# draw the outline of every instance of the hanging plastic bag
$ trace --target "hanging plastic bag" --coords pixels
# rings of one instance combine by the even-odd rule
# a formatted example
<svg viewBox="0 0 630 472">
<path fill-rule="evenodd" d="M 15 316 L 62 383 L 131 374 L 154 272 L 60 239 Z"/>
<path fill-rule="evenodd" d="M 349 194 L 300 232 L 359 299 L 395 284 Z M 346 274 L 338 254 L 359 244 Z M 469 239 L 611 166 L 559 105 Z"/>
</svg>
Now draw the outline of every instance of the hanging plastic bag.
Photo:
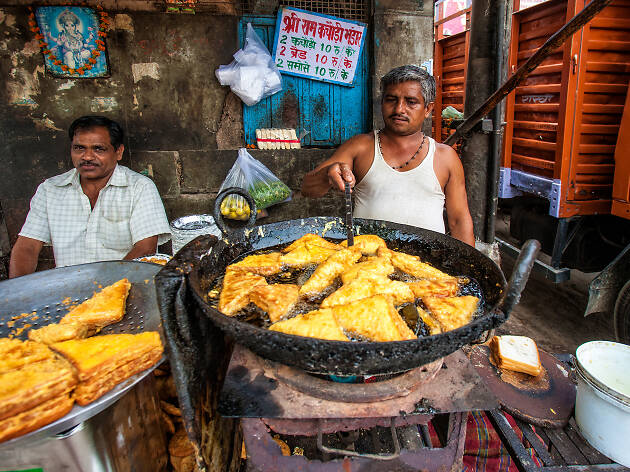
<svg viewBox="0 0 630 472">
<path fill-rule="evenodd" d="M 232 91 L 248 106 L 254 105 L 262 99 L 282 90 L 281 76 L 268 50 L 256 33 L 252 26 L 248 22 L 245 46 L 234 54 L 234 61 L 228 65 L 220 65 L 215 74 L 221 85 L 229 85 Z"/>
<path fill-rule="evenodd" d="M 247 190 L 254 200 L 258 209 L 264 209 L 272 205 L 291 200 L 291 190 L 265 166 L 249 154 L 244 147 L 238 150 L 238 158 L 228 173 L 218 192 L 230 187 L 239 187 Z M 221 213 L 226 218 L 241 220 L 248 220 L 251 211 L 245 199 L 239 195 L 228 195 L 221 204 Z"/>
</svg>

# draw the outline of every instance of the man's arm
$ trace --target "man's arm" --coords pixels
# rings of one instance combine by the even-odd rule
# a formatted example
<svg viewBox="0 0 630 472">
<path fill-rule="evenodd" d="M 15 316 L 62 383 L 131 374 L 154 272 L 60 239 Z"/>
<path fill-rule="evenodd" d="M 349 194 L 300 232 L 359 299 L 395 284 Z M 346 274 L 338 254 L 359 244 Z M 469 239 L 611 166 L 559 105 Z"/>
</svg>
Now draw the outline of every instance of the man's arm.
<svg viewBox="0 0 630 472">
<path fill-rule="evenodd" d="M 18 236 L 17 240 L 12 249 L 9 268 L 9 278 L 13 278 L 33 273 L 36 270 L 38 261 L 39 254 L 43 245 L 43 242 L 38 240 L 22 236 Z"/>
<path fill-rule="evenodd" d="M 323 196 L 332 188 L 336 189 L 340 191 L 344 191 L 345 182 L 349 182 L 352 188 L 356 182 L 354 172 L 354 161 L 356 156 L 362 151 L 366 141 L 365 135 L 358 135 L 343 143 L 335 152 L 331 157 L 306 174 L 303 180 L 301 191 L 304 196 L 312 198 L 318 198 Z"/>
<path fill-rule="evenodd" d="M 445 204 L 447 215 L 449 228 L 451 236 L 461 241 L 474 247 L 475 243 L 472 220 L 468 206 L 463 167 L 458 156 L 452 148 L 448 147 L 448 149 L 444 150 L 443 158 L 449 169 L 449 177 L 444 189 L 445 197 Z"/>
<path fill-rule="evenodd" d="M 135 243 L 127 255 L 122 259 L 127 260 L 131 260 L 140 257 L 155 254 L 157 250 L 158 240 L 158 236 L 156 235 L 141 240 Z"/>
</svg>

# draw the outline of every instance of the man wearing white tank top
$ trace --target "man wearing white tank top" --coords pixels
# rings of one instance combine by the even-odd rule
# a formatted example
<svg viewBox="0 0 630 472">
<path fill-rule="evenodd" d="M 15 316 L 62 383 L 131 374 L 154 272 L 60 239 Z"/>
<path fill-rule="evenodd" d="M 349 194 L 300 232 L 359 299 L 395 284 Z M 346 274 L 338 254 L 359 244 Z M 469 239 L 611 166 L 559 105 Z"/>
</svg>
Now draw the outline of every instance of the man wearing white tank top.
<svg viewBox="0 0 630 472">
<path fill-rule="evenodd" d="M 331 157 L 305 176 L 302 186 L 302 192 L 306 197 L 317 198 L 323 196 L 332 188 L 343 192 L 345 182 L 350 182 L 355 196 L 354 217 L 385 220 L 425 228 L 445 234 L 443 210 L 446 209 L 450 235 L 474 247 L 473 225 L 468 207 L 463 168 L 458 156 L 450 146 L 441 144 L 424 135 L 422 128 L 424 120 L 429 117 L 433 109 L 435 93 L 435 79 L 423 69 L 410 64 L 393 69 L 381 79 L 381 105 L 385 127 L 381 130 L 355 136 L 342 144 Z"/>
</svg>

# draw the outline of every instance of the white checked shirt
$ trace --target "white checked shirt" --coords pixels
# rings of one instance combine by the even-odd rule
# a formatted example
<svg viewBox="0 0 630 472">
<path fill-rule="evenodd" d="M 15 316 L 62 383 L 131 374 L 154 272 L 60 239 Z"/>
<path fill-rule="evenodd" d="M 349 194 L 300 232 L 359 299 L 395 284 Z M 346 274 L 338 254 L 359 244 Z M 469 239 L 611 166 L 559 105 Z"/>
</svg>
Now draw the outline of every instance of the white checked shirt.
<svg viewBox="0 0 630 472">
<path fill-rule="evenodd" d="M 48 179 L 39 186 L 30 204 L 30 210 L 19 235 L 52 244 L 57 267 L 100 261 L 122 259 L 138 241 L 158 234 L 158 245 L 170 240 L 170 229 L 163 205 L 156 187 L 152 180 L 123 166 L 117 165 L 109 181 L 100 192 L 93 210 L 87 197 L 80 186 L 80 175 L 76 169 Z"/>
</svg>

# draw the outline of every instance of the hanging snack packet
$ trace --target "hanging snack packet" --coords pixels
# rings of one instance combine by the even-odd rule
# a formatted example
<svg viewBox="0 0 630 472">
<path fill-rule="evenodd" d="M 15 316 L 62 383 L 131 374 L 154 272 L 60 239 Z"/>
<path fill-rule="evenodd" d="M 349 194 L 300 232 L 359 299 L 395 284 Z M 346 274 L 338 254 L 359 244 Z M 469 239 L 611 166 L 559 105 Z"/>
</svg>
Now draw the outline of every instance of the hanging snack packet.
<svg viewBox="0 0 630 472">
<path fill-rule="evenodd" d="M 281 181 L 265 166 L 249 154 L 244 147 L 238 150 L 238 157 L 220 188 L 219 192 L 230 187 L 239 187 L 248 191 L 254 200 L 259 210 L 281 202 L 291 200 L 291 190 Z M 239 195 L 228 195 L 221 204 L 221 212 L 224 217 L 239 220 L 248 220 L 251 211 L 245 199 Z"/>
</svg>

